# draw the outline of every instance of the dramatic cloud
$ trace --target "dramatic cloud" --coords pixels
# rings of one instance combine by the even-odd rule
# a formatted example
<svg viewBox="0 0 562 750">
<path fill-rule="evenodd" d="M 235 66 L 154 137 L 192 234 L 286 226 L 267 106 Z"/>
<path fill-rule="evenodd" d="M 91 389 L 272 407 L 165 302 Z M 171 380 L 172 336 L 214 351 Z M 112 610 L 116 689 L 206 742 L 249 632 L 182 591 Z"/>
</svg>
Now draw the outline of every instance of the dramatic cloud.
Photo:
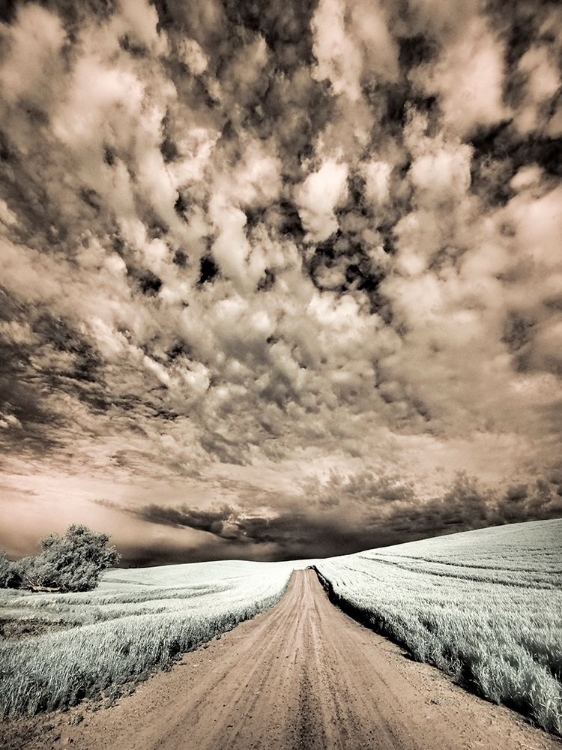
<svg viewBox="0 0 562 750">
<path fill-rule="evenodd" d="M 561 94 L 562 16 L 556 4 L 449 2 L 412 0 L 407 3 L 336 0 L 273 2 L 262 7 L 244 0 L 148 0 L 15 2 L 0 8 L 0 384 L 1 496 L 10 512 L 0 526 L 0 545 L 15 555 L 27 553 L 41 534 L 81 520 L 111 532 L 131 563 L 239 557 L 270 559 L 341 553 L 464 528 L 560 515 L 562 411 L 562 104 Z"/>
</svg>

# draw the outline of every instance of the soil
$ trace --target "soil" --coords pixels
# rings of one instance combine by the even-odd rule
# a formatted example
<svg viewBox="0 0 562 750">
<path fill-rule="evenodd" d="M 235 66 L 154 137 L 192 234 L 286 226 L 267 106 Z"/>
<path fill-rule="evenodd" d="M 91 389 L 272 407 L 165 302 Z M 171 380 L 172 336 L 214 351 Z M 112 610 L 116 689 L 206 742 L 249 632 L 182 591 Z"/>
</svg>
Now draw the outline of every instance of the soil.
<svg viewBox="0 0 562 750">
<path fill-rule="evenodd" d="M 37 618 L 23 619 L 17 620 L 5 618 L 0 618 L 0 638 L 17 640 L 38 635 L 57 630 L 69 629 L 72 624 L 62 620 L 42 620 Z"/>
<path fill-rule="evenodd" d="M 134 694 L 119 699 L 113 707 L 98 710 L 82 705 L 71 711 L 3 724 L 4 748 L 42 750 L 71 747 L 81 750 L 252 750 L 469 750 L 562 750 L 562 742 L 533 727 L 509 709 L 488 703 L 452 684 L 446 676 L 431 667 L 408 660 L 400 648 L 351 619 L 330 603 L 313 570 L 295 572 L 285 596 L 273 609 L 248 621 L 204 647 L 186 655 L 168 672 L 161 672 L 139 686 Z"/>
</svg>

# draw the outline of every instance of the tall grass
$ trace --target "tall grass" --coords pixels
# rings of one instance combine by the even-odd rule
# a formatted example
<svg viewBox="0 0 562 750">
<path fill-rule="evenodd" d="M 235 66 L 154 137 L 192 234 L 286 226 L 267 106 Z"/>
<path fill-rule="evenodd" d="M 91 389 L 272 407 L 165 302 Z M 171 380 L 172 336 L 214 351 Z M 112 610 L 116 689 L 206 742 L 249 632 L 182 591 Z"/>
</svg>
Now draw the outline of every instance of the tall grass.
<svg viewBox="0 0 562 750">
<path fill-rule="evenodd" d="M 491 701 L 507 705 L 527 716 L 547 731 L 562 735 L 562 563 L 560 556 L 562 537 L 562 520 L 528 523 L 452 535 L 318 562 L 316 567 L 333 600 L 350 614 L 407 649 L 413 657 L 442 669 L 458 681 Z"/>
<path fill-rule="evenodd" d="M 146 678 L 153 670 L 167 666 L 179 655 L 234 627 L 238 623 L 266 610 L 279 600 L 287 586 L 292 568 L 286 564 L 248 563 L 233 562 L 174 566 L 140 571 L 113 571 L 105 575 L 100 588 L 83 594 L 17 595 L 12 592 L 3 593 L 0 604 L 4 605 L 4 616 L 42 622 L 51 618 L 60 626 L 61 619 L 69 625 L 67 629 L 0 644 L 0 713 L 3 717 L 73 706 L 85 697 L 96 697 L 104 692 L 115 693 L 119 686 Z"/>
</svg>

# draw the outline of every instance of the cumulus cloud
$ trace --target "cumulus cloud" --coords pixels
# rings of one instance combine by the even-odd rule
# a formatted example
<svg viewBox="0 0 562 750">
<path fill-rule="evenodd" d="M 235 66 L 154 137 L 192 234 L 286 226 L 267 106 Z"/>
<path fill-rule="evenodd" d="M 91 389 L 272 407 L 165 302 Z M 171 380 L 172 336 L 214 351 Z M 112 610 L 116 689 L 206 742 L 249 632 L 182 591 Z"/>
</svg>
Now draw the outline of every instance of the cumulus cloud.
<svg viewBox="0 0 562 750">
<path fill-rule="evenodd" d="M 384 80 L 395 80 L 398 68 L 396 41 L 390 33 L 387 15 L 382 4 L 362 2 L 348 4 L 342 0 L 320 0 L 311 24 L 314 34 L 313 52 L 317 61 L 312 74 L 319 80 L 329 80 L 335 95 L 341 95 L 354 104 L 361 98 L 361 85 L 363 79 L 371 76 Z"/>
<path fill-rule="evenodd" d="M 336 1 L 272 3 L 261 10 L 243 3 L 88 2 L 78 6 L 55 0 L 51 3 L 19 2 L 0 16 L 0 431 L 4 485 L 22 525 L 33 503 L 46 532 L 52 518 L 96 521 L 114 534 L 132 562 L 246 556 L 262 559 L 341 552 L 492 523 L 548 517 L 559 511 L 557 471 L 562 420 L 562 302 L 560 148 L 559 56 L 560 14 L 546 7 L 530 17 L 523 3 L 503 14 L 495 5 L 410 0 L 408 4 Z M 31 495 L 15 491 L 24 478 Z"/>
<path fill-rule="evenodd" d="M 554 52 L 548 45 L 532 46 L 518 61 L 518 71 L 525 79 L 525 89 L 523 103 L 516 116 L 516 125 L 520 131 L 526 133 L 535 130 L 543 124 L 548 105 L 559 91 L 562 84 Z"/>
<path fill-rule="evenodd" d="M 436 59 L 419 67 L 412 72 L 412 78 L 426 94 L 438 96 L 443 113 L 444 125 L 460 135 L 470 134 L 477 127 L 494 125 L 509 116 L 509 111 L 502 99 L 502 92 L 504 80 L 504 51 L 502 43 L 485 18 L 475 15 L 445 44 Z"/>
<path fill-rule="evenodd" d="M 302 223 L 307 232 L 306 239 L 311 242 L 321 242 L 325 240 L 337 230 L 338 224 L 334 211 L 338 204 L 345 198 L 348 169 L 346 164 L 341 164 L 330 158 L 318 170 L 309 174 L 299 188 L 297 195 L 297 202 Z"/>
<path fill-rule="evenodd" d="M 12 102 L 27 98 L 37 105 L 48 105 L 48 82 L 51 77 L 55 79 L 59 78 L 63 71 L 61 52 L 66 36 L 61 17 L 35 4 L 18 8 L 17 20 L 13 26 L 2 29 L 3 43 L 8 46 L 9 52 L 1 71 L 0 80 L 4 97 Z M 33 54 L 28 53 L 32 47 Z"/>
</svg>

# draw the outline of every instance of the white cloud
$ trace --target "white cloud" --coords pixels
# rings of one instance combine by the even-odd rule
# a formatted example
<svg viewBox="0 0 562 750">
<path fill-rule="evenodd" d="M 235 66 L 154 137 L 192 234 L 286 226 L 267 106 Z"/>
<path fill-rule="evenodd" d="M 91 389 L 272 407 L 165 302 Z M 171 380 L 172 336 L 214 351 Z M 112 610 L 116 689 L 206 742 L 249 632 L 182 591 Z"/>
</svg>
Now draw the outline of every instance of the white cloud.
<svg viewBox="0 0 562 750">
<path fill-rule="evenodd" d="M 362 168 L 366 183 L 366 195 L 373 203 L 376 208 L 387 203 L 390 197 L 390 190 L 389 181 L 393 166 L 389 163 L 384 161 L 370 161 L 363 164 Z"/>
<path fill-rule="evenodd" d="M 0 220 L 5 226 L 9 227 L 14 226 L 17 222 L 17 217 L 14 212 L 10 210 L 9 206 L 7 204 L 5 200 L 0 200 Z"/>
<path fill-rule="evenodd" d="M 560 238 L 562 234 L 562 187 L 559 186 L 539 197 L 523 193 L 515 197 L 509 204 L 507 211 L 510 220 L 516 228 L 515 246 L 520 256 L 528 257 L 531 262 L 540 264 L 544 270 L 552 270 L 561 266 L 560 247 Z"/>
<path fill-rule="evenodd" d="M 348 169 L 346 165 L 331 159 L 325 162 L 318 171 L 309 174 L 297 191 L 296 198 L 302 223 L 307 231 L 307 240 L 314 242 L 319 242 L 326 239 L 337 230 L 338 225 L 334 210 L 346 196 Z"/>
<path fill-rule="evenodd" d="M 409 172 L 409 176 L 416 191 L 417 200 L 421 205 L 432 208 L 464 196 L 470 185 L 471 180 L 470 167 L 472 153 L 470 146 L 458 144 L 431 144 L 425 153 L 418 156 L 413 162 Z"/>
<path fill-rule="evenodd" d="M 12 103 L 21 97 L 28 97 L 34 102 L 49 106 L 50 81 L 59 79 L 63 69 L 60 58 L 60 52 L 67 36 L 60 18 L 55 14 L 34 3 L 20 6 L 14 26 L 4 27 L 0 32 L 9 47 L 9 53 L 0 69 L 0 84 L 4 97 Z"/>
<path fill-rule="evenodd" d="M 133 34 L 135 39 L 145 45 L 156 54 L 165 54 L 167 50 L 167 41 L 164 33 L 158 31 L 158 15 L 155 6 L 144 0 L 119 0 L 119 14 L 113 22 L 119 27 L 122 23 L 126 31 Z"/>
<path fill-rule="evenodd" d="M 462 136 L 468 134 L 479 126 L 489 126 L 509 117 L 509 111 L 502 101 L 504 74 L 503 45 L 482 17 L 473 17 L 451 42 L 445 45 L 436 62 L 426 64 L 415 69 L 412 73 L 412 79 L 428 94 L 438 95 L 446 126 L 453 132 Z"/>
<path fill-rule="evenodd" d="M 311 25 L 315 36 L 314 53 L 318 64 L 313 71 L 313 76 L 318 80 L 326 80 L 330 81 L 335 94 L 345 94 L 352 103 L 360 98 L 360 80 L 362 64 L 360 51 L 346 32 L 345 23 L 346 6 L 343 0 L 320 0 Z"/>
<path fill-rule="evenodd" d="M 518 63 L 518 71 L 526 77 L 525 90 L 525 97 L 522 105 L 519 109 L 515 121 L 516 126 L 520 132 L 525 133 L 531 132 L 543 124 L 544 115 L 540 110 L 541 106 L 550 100 L 557 92 L 562 84 L 554 55 L 545 44 L 540 46 L 532 46 L 520 59 Z"/>
<path fill-rule="evenodd" d="M 397 46 L 389 29 L 387 16 L 381 4 L 364 1 L 349 3 L 344 0 L 320 0 L 311 24 L 314 35 L 314 52 L 317 62 L 312 74 L 318 80 L 329 80 L 335 95 L 342 95 L 354 104 L 362 98 L 361 85 L 363 79 L 374 78 L 381 81 L 394 80 L 398 71 Z"/>
<path fill-rule="evenodd" d="M 207 69 L 208 63 L 208 58 L 203 51 L 198 43 L 193 39 L 180 39 L 178 46 L 179 56 L 181 60 L 189 69 L 195 75 L 200 75 Z"/>
<path fill-rule="evenodd" d="M 525 190 L 531 189 L 535 187 L 540 188 L 540 185 L 542 177 L 542 169 L 537 165 L 531 165 L 521 168 L 510 181 L 510 187 L 514 190 L 518 192 Z"/>
</svg>

